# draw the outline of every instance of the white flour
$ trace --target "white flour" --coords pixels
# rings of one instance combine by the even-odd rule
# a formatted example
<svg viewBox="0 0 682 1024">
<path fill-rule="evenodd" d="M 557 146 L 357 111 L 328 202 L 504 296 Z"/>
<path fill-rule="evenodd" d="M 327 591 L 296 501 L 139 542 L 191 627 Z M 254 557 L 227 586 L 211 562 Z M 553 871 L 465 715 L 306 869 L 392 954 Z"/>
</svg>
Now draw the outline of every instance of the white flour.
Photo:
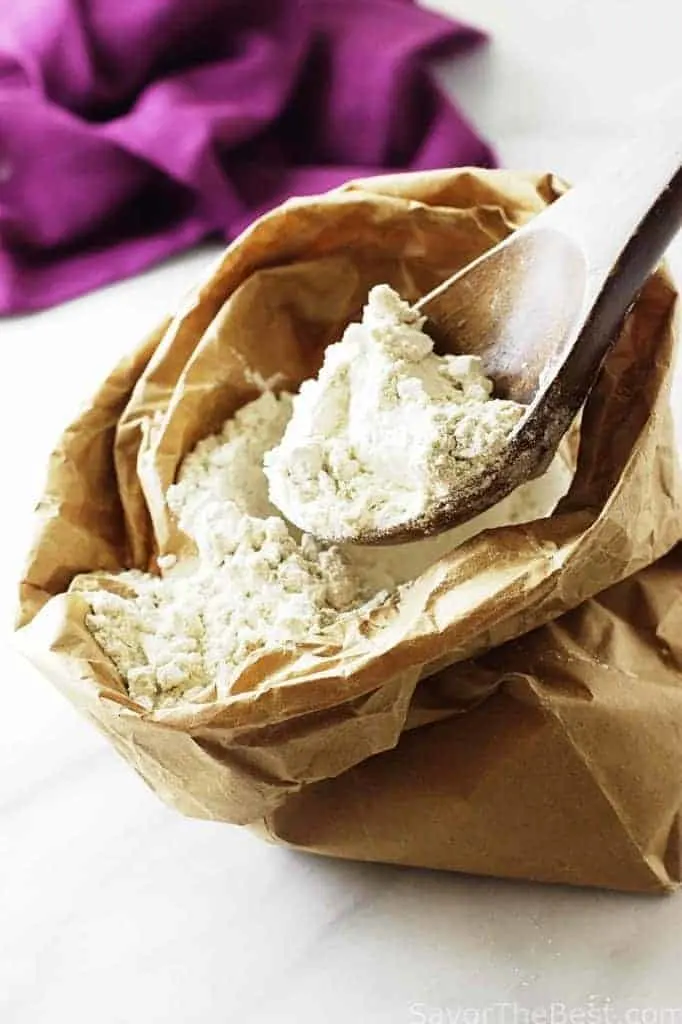
<svg viewBox="0 0 682 1024">
<path fill-rule="evenodd" d="M 196 544 L 196 556 L 161 561 L 167 568 L 162 577 L 137 571 L 76 577 L 70 589 L 85 593 L 91 608 L 86 624 L 122 674 L 131 695 L 146 707 L 172 703 L 178 699 L 203 700 L 227 694 L 236 672 L 256 652 L 290 646 L 297 641 L 340 638 L 344 611 L 378 594 L 380 578 L 370 570 L 359 577 L 337 549 L 320 547 L 311 537 L 295 538 L 284 521 L 268 503 L 266 481 L 261 468 L 264 452 L 278 441 L 290 414 L 292 398 L 268 393 L 241 409 L 219 434 L 204 439 L 184 461 L 176 484 L 168 490 L 168 503 L 184 532 Z"/>
<path fill-rule="evenodd" d="M 520 403 L 492 398 L 492 382 L 484 375 L 480 358 L 466 355 L 435 355 L 431 338 L 422 330 L 424 319 L 385 284 L 371 290 L 361 324 L 350 324 L 340 342 L 329 347 L 317 379 L 306 381 L 294 399 L 293 414 L 279 446 L 266 455 L 265 466 L 272 502 L 294 523 L 319 537 L 346 538 L 408 522 L 428 513 L 464 478 L 485 468 L 492 455 L 499 450 L 526 409 Z"/>
<path fill-rule="evenodd" d="M 160 559 L 162 576 L 133 570 L 115 574 L 98 573 L 76 577 L 70 589 L 84 595 L 91 608 L 85 622 L 106 654 L 114 661 L 131 696 L 146 708 L 168 706 L 181 701 L 203 702 L 227 696 L 237 675 L 253 657 L 301 643 L 341 643 L 363 612 L 386 598 L 386 592 L 415 577 L 438 558 L 483 528 L 547 516 L 570 481 L 570 471 L 560 456 L 543 478 L 523 487 L 479 519 L 433 539 L 389 548 L 325 547 L 288 524 L 269 502 L 267 483 L 262 467 L 264 454 L 278 444 L 291 417 L 292 397 L 267 393 L 241 409 L 222 431 L 201 441 L 182 463 L 177 483 L 168 490 L 168 505 L 197 551 L 191 554 Z"/>
</svg>

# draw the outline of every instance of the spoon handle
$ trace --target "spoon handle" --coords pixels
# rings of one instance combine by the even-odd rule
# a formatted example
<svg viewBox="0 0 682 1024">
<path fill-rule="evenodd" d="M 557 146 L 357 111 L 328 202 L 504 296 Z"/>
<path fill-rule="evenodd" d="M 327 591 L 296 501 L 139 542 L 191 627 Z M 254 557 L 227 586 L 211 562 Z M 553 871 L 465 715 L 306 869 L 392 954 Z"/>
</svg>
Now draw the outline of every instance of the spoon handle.
<svg viewBox="0 0 682 1024">
<path fill-rule="evenodd" d="M 610 291 L 608 278 L 614 277 L 614 291 L 624 307 L 630 304 L 645 279 L 654 268 L 682 222 L 682 82 L 667 94 L 665 101 L 651 113 L 646 125 L 636 138 L 607 157 L 584 182 L 580 183 L 552 206 L 543 218 L 545 226 L 552 226 L 573 239 L 582 251 L 586 261 L 588 278 L 585 293 L 585 311 L 590 310 L 598 300 L 602 303 Z"/>
</svg>

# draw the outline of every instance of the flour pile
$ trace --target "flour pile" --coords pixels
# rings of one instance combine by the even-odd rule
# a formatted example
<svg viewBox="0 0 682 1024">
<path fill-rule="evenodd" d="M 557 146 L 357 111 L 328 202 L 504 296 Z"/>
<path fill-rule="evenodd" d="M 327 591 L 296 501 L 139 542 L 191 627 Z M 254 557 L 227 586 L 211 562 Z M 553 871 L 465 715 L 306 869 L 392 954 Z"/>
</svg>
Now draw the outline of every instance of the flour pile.
<svg viewBox="0 0 682 1024">
<path fill-rule="evenodd" d="M 89 605 L 86 625 L 120 672 L 130 696 L 147 710 L 185 702 L 202 703 L 227 697 L 240 673 L 257 657 L 301 644 L 329 647 L 358 640 L 363 616 L 409 583 L 437 559 L 483 528 L 533 519 L 549 514 L 570 483 L 571 470 L 559 455 L 543 478 L 525 485 L 493 509 L 462 527 L 428 540 L 384 548 L 324 545 L 291 526 L 271 503 L 262 462 L 281 441 L 292 416 L 292 395 L 265 392 L 226 422 L 221 432 L 203 439 L 183 461 L 176 482 L 167 493 L 167 503 L 193 550 L 159 558 L 161 576 L 136 570 L 80 575 L 69 589 L 82 595 Z M 419 328 L 411 322 L 415 352 L 426 352 Z"/>
<path fill-rule="evenodd" d="M 378 285 L 371 290 L 361 323 L 349 324 L 341 341 L 328 347 L 318 378 L 304 382 L 294 400 L 293 413 L 280 445 L 266 455 L 265 466 L 272 501 L 294 523 L 317 536 L 344 539 L 404 524 L 428 514 L 465 478 L 482 471 L 503 445 L 525 411 L 523 404 L 492 398 L 493 382 L 485 376 L 480 358 L 469 355 L 435 355 L 431 338 L 422 330 L 425 320 L 387 285 Z"/>
<path fill-rule="evenodd" d="M 338 549 L 320 546 L 309 535 L 297 540 L 267 498 L 267 484 L 261 468 L 264 453 L 279 441 L 291 411 L 291 396 L 265 393 L 226 423 L 221 433 L 202 440 L 182 464 L 178 482 L 170 488 L 166 499 L 183 532 L 196 544 L 196 555 L 181 559 L 161 558 L 163 577 L 137 571 L 76 577 L 71 589 L 85 594 L 92 610 L 85 624 L 118 667 L 132 697 L 146 707 L 172 703 L 181 697 L 194 702 L 227 695 L 236 673 L 254 653 L 291 646 L 297 642 L 341 642 L 343 613 L 381 594 L 382 574 L 371 571 L 358 575 Z"/>
</svg>

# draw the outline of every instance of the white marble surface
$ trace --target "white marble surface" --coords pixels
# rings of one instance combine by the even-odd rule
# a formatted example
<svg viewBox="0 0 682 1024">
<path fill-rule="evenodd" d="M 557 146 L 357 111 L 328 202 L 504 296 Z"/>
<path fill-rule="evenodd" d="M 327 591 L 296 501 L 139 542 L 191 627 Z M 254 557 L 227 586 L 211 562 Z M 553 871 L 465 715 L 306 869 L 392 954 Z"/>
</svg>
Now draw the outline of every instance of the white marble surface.
<svg viewBox="0 0 682 1024">
<path fill-rule="evenodd" d="M 3 742 L 0 748 L 0 1023 L 7 1024 L 191 1024 L 195 1022 L 414 1022 L 478 1024 L 566 1024 L 572 1007 L 574 1024 L 682 1024 L 682 985 L 677 952 L 682 920 L 682 896 L 645 898 L 332 862 L 271 848 L 236 828 L 186 820 L 162 806 L 101 738 L 11 650 L 7 622 L 29 514 L 49 445 L 78 402 L 131 341 L 148 328 L 214 253 L 207 247 L 145 276 L 45 314 L 0 322 L 4 374 L 0 413 L 3 482 L 1 572 Z M 678 0 L 459 0 L 435 5 L 478 21 L 496 35 L 490 50 L 443 72 L 467 111 L 496 142 L 507 165 L 552 169 L 579 178 L 595 148 L 627 133 L 644 91 L 670 80 L 678 66 L 682 11 Z"/>
</svg>

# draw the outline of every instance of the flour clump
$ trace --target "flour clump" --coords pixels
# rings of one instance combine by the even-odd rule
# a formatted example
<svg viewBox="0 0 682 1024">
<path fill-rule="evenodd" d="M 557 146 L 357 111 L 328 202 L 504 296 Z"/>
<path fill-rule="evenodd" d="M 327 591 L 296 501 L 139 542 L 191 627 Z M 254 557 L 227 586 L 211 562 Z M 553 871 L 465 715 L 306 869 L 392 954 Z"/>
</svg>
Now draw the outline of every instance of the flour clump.
<svg viewBox="0 0 682 1024">
<path fill-rule="evenodd" d="M 349 324 L 341 341 L 328 347 L 318 378 L 304 382 L 293 402 L 293 414 L 280 444 L 266 455 L 265 468 L 272 502 L 295 524 L 317 536 L 343 539 L 409 522 L 429 513 L 451 490 L 454 483 L 482 470 L 504 444 L 526 409 L 518 403 L 492 397 L 493 383 L 485 376 L 480 358 L 472 355 L 436 355 L 431 338 L 422 330 L 425 319 L 386 284 L 372 288 L 361 322 Z"/>
</svg>

